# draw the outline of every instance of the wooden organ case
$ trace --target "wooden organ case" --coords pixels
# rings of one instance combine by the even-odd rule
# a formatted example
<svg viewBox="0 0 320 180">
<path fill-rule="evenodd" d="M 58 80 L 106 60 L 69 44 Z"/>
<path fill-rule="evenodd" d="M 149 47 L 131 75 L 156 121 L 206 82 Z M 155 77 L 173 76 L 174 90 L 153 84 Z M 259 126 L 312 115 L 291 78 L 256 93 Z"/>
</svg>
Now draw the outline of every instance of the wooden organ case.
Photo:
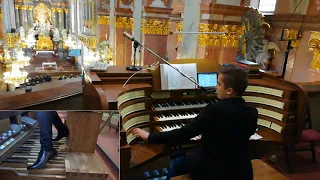
<svg viewBox="0 0 320 180">
<path fill-rule="evenodd" d="M 80 179 L 86 180 L 92 179 L 103 180 L 107 179 L 108 174 L 94 153 L 97 139 L 102 117 L 102 113 L 88 112 L 68 112 L 66 119 L 66 124 L 69 128 L 70 134 L 68 139 L 64 138 L 59 141 L 53 143 L 54 148 L 58 151 L 58 155 L 54 159 L 49 161 L 45 167 L 41 169 L 27 170 L 27 166 L 32 165 L 37 159 L 41 146 L 39 138 L 40 136 L 40 130 L 38 127 L 38 123 L 35 119 L 35 112 L 29 113 L 29 117 L 23 116 L 24 117 L 19 116 L 21 127 L 23 128 L 21 132 L 6 139 L 0 146 L 0 179 L 29 180 L 47 179 L 52 180 L 59 179 L 71 179 L 69 180 Z M 0 123 L 7 125 L 4 131 L 0 129 L 0 131 L 4 132 L 8 135 L 11 134 L 10 125 L 8 127 L 8 120 L 1 118 Z M 55 137 L 58 131 L 53 131 L 53 137 Z M 86 133 L 84 137 L 84 132 Z"/>
<path fill-rule="evenodd" d="M 199 89 L 169 90 L 160 90 L 159 79 L 153 77 L 155 82 L 153 88 L 140 88 L 125 90 L 118 95 L 118 108 L 122 118 L 121 123 L 120 160 L 121 158 L 121 179 L 143 179 L 143 171 L 149 171 L 153 168 L 157 169 L 161 166 L 169 167 L 167 158 L 164 164 L 158 163 L 155 161 L 168 156 L 176 150 L 186 150 L 195 146 L 202 136 L 193 137 L 189 142 L 182 142 L 176 145 L 152 145 L 144 143 L 138 138 L 132 135 L 131 131 L 137 127 L 144 129 L 150 132 L 156 132 L 169 131 L 184 126 L 191 119 L 197 116 L 203 107 L 210 103 L 215 103 L 217 100 L 216 94 L 205 94 Z M 258 127 L 257 134 L 263 137 L 261 139 L 249 141 L 249 143 L 274 143 L 286 147 L 298 142 L 304 124 L 308 101 L 307 95 L 301 87 L 291 82 L 286 81 L 276 76 L 263 72 L 259 72 L 255 74 L 249 74 L 249 84 L 242 98 L 250 105 L 257 108 L 259 114 L 257 123 Z M 197 66 L 198 72 L 214 72 L 218 70 L 216 66 L 208 66 L 209 62 L 203 61 L 198 61 Z M 190 63 L 191 60 L 179 62 L 179 60 L 175 63 Z M 153 73 L 159 74 L 157 70 Z"/>
</svg>

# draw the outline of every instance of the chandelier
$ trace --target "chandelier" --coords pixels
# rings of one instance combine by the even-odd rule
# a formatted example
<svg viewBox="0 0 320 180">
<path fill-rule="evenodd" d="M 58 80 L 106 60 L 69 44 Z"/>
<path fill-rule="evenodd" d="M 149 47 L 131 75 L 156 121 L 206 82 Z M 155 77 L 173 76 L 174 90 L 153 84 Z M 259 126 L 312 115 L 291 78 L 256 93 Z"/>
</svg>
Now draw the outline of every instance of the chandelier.
<svg viewBox="0 0 320 180">
<path fill-rule="evenodd" d="M 31 58 L 26 56 L 24 56 L 24 52 L 21 48 L 17 53 L 16 51 L 16 55 L 14 63 L 18 65 L 20 67 L 22 67 L 30 65 L 30 63 L 29 63 Z"/>
<path fill-rule="evenodd" d="M 14 63 L 12 64 L 12 68 L 11 72 L 6 72 L 4 73 L 4 77 L 5 83 L 13 84 L 15 87 L 19 87 L 20 85 L 20 84 L 24 83 L 27 77 L 28 73 L 24 71 L 22 73 L 19 68 L 21 67 L 18 64 Z"/>
</svg>

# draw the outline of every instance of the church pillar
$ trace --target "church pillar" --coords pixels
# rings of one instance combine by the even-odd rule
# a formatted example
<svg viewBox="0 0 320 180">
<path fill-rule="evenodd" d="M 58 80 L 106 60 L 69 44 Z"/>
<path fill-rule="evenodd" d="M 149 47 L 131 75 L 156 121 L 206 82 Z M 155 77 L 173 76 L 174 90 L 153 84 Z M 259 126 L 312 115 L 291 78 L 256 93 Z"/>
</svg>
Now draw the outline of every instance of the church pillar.
<svg viewBox="0 0 320 180">
<path fill-rule="evenodd" d="M 3 0 L 1 5 L 2 7 L 2 14 L 3 24 L 4 30 L 2 30 L 6 33 L 11 32 L 11 28 L 16 28 L 15 19 L 15 14 L 14 10 L 15 8 L 13 0 Z"/>
<path fill-rule="evenodd" d="M 16 24 L 16 28 L 19 29 L 20 25 L 21 27 L 20 22 L 19 7 L 19 5 L 15 5 L 15 16 Z"/>
<path fill-rule="evenodd" d="M 58 16 L 58 27 L 59 31 L 62 31 L 64 28 L 64 13 L 62 8 L 57 8 Z"/>
<path fill-rule="evenodd" d="M 30 28 L 34 27 L 33 26 L 33 9 L 34 7 L 33 6 L 29 6 L 28 9 L 28 29 L 26 29 L 26 33 L 29 29 Z"/>
<path fill-rule="evenodd" d="M 67 32 L 69 32 L 70 24 L 70 17 L 69 10 L 68 9 L 64 9 L 66 20 L 66 24 L 65 29 L 66 27 Z"/>
<path fill-rule="evenodd" d="M 56 8 L 51 8 L 51 12 L 53 27 L 53 29 L 57 28 L 57 24 L 56 19 L 57 18 L 56 13 Z"/>
<path fill-rule="evenodd" d="M 22 25 L 25 30 L 29 29 L 28 28 L 28 15 L 27 10 L 28 12 L 28 6 L 24 5 L 22 5 L 21 7 L 20 5 L 22 17 Z"/>
<path fill-rule="evenodd" d="M 145 46 L 149 48 L 157 54 L 163 58 L 166 58 L 167 54 L 167 41 L 169 33 L 170 24 L 169 20 L 169 16 L 173 9 L 166 7 L 162 1 L 158 1 L 163 3 L 156 4 L 152 4 L 149 6 L 145 6 L 145 12 L 143 13 L 142 32 Z M 148 50 L 143 49 L 143 63 L 140 65 L 149 65 L 160 60 L 152 54 L 147 51 Z M 161 16 L 161 19 L 157 18 Z"/>
<path fill-rule="evenodd" d="M 133 35 L 134 39 L 140 42 L 141 42 L 141 33 L 142 15 L 142 0 L 135 0 L 134 3 L 134 9 L 133 16 L 134 22 L 133 31 Z M 136 56 L 135 59 L 136 65 L 141 65 L 144 63 L 142 62 L 141 61 L 141 55 L 139 51 L 139 49 L 138 48 L 136 52 Z M 134 49 L 132 46 L 132 65 L 134 61 Z M 133 45 L 133 42 L 132 43 Z"/>
<path fill-rule="evenodd" d="M 113 55 L 113 59 L 112 62 L 114 66 L 115 63 L 115 53 L 116 51 L 115 46 L 116 48 L 115 43 L 116 38 L 115 31 L 115 0 L 110 0 L 110 10 L 109 21 L 110 19 L 109 26 L 109 44 L 110 42 L 109 48 L 110 48 Z"/>
<path fill-rule="evenodd" d="M 183 16 L 183 32 L 198 32 L 199 28 L 200 16 L 200 1 L 198 0 L 185 0 L 184 3 L 184 12 L 182 16 Z M 181 49 L 180 58 L 196 58 L 197 46 L 198 38 L 198 34 L 182 34 L 182 44 Z"/>
</svg>

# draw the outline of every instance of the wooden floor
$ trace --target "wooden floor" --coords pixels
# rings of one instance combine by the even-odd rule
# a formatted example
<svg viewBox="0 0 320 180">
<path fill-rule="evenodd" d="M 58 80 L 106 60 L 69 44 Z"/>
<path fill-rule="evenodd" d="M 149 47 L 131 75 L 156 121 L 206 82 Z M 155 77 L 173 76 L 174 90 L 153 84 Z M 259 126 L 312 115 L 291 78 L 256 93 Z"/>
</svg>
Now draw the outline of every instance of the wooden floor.
<svg viewBox="0 0 320 180">
<path fill-rule="evenodd" d="M 290 153 L 290 158 L 292 169 L 292 173 L 288 174 L 288 172 L 286 164 L 284 158 L 283 152 L 279 151 L 270 154 L 265 156 L 262 160 L 283 174 L 289 177 L 290 180 L 315 180 L 320 179 L 320 144 L 316 147 L 316 151 L 317 163 L 312 163 L 312 158 L 311 151 L 299 152 L 294 153 L 294 152 Z M 277 155 L 278 159 L 279 160 L 275 163 L 270 162 L 268 159 L 271 154 L 273 154 Z"/>
</svg>

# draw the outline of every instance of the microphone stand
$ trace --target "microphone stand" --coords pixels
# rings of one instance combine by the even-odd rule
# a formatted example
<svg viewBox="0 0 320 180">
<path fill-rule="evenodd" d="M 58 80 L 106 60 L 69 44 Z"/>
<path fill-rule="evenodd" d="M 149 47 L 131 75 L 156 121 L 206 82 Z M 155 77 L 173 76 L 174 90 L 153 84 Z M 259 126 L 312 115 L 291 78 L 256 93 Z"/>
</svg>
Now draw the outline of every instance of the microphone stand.
<svg viewBox="0 0 320 180">
<path fill-rule="evenodd" d="M 134 58 L 133 56 L 134 60 L 134 65 L 127 66 L 126 69 L 126 70 L 135 71 L 139 71 L 143 68 L 140 66 L 136 66 L 136 53 L 137 49 L 140 44 L 136 41 L 135 40 L 133 44 L 134 50 Z"/>
<path fill-rule="evenodd" d="M 205 91 L 205 93 L 212 93 L 216 91 L 216 89 L 215 88 L 209 89 L 207 89 L 199 85 L 196 81 L 185 74 L 171 64 L 166 60 L 154 52 L 153 51 L 142 44 L 138 42 L 138 41 L 133 38 L 131 40 L 135 43 L 133 44 L 137 44 L 139 45 L 145 49 L 150 53 L 162 60 L 163 62 L 169 66 L 174 69 L 178 72 L 184 77 L 188 79 L 188 80 L 192 82 L 196 85 L 201 89 Z"/>
</svg>

